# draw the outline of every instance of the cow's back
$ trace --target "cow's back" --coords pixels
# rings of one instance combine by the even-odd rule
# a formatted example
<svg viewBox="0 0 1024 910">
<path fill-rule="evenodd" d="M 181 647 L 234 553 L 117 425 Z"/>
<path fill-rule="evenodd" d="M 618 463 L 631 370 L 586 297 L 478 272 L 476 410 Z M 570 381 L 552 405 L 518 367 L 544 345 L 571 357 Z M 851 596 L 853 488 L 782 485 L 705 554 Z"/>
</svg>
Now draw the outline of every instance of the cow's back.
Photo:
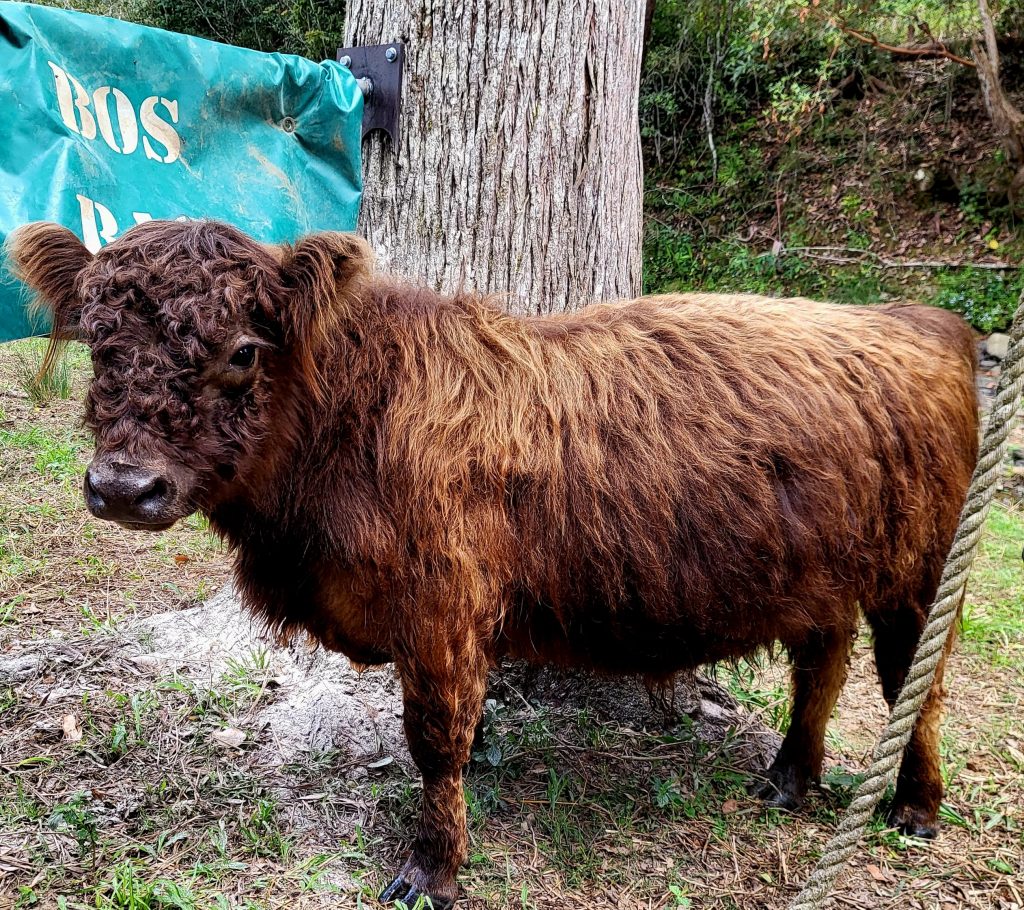
<svg viewBox="0 0 1024 910">
<path fill-rule="evenodd" d="M 679 295 L 588 308 L 579 314 L 535 321 L 546 370 L 542 400 L 551 438 L 533 440 L 534 450 L 550 453 L 549 464 L 538 458 L 530 475 L 511 478 L 510 502 L 516 537 L 524 542 L 508 631 L 512 651 L 534 650 L 547 659 L 587 660 L 614 669 L 664 670 L 744 653 L 760 643 L 803 639 L 809 626 L 851 622 L 854 602 L 911 582 L 932 550 L 948 548 L 976 454 L 977 426 L 970 333 L 956 316 L 922 307 L 839 307 L 810 301 L 712 295 Z M 530 628 L 527 642 L 515 630 Z"/>
</svg>

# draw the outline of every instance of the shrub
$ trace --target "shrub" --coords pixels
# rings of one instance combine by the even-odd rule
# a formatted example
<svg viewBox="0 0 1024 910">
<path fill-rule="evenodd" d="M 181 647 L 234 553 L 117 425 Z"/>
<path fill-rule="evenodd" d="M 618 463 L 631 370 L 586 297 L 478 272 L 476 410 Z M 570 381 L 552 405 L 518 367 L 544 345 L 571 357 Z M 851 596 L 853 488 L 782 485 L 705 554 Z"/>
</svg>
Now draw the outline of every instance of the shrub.
<svg viewBox="0 0 1024 910">
<path fill-rule="evenodd" d="M 1017 308 L 1019 298 L 1024 289 L 1024 277 L 1019 273 L 1010 274 L 997 271 L 961 269 L 942 272 L 938 280 L 938 291 L 935 301 L 938 305 L 962 314 L 970 324 L 980 331 L 986 333 L 1006 328 L 1010 323 Z"/>
<path fill-rule="evenodd" d="M 343 43 L 345 0 L 218 0 L 212 3 L 200 2 L 184 3 L 179 0 L 41 0 L 44 4 L 107 16 L 268 52 L 294 53 L 316 60 L 334 58 L 337 47 Z"/>
</svg>

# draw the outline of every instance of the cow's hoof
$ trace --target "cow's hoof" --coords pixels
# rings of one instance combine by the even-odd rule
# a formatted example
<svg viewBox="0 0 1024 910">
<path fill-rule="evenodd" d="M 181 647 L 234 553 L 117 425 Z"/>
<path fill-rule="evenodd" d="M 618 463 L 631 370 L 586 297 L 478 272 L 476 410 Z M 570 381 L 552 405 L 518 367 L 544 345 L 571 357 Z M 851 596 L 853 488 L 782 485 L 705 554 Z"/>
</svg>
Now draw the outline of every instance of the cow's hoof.
<svg viewBox="0 0 1024 910">
<path fill-rule="evenodd" d="M 919 807 L 907 804 L 894 804 L 890 809 L 888 815 L 888 823 L 905 835 L 928 840 L 936 838 L 938 833 L 938 823 L 934 815 Z"/>
<path fill-rule="evenodd" d="M 421 873 L 416 867 L 412 867 L 407 863 L 400 874 L 380 893 L 379 900 L 386 904 L 401 901 L 408 910 L 419 908 L 426 910 L 449 910 L 454 906 L 455 899 L 430 893 L 415 882 Z"/>
<path fill-rule="evenodd" d="M 751 794 L 762 800 L 767 807 L 792 812 L 799 810 L 803 803 L 806 790 L 806 782 L 793 767 L 773 767 L 768 770 L 765 780 L 754 782 L 750 789 Z"/>
</svg>

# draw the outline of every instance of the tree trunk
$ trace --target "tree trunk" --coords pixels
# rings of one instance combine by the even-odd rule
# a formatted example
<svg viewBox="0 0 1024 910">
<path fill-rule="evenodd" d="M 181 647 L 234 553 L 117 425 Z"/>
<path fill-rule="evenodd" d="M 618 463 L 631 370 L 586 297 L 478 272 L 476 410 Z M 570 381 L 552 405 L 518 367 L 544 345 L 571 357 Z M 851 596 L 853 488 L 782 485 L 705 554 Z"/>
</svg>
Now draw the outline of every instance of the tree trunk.
<svg viewBox="0 0 1024 910">
<path fill-rule="evenodd" d="M 385 268 L 443 291 L 464 288 L 505 295 L 509 310 L 524 313 L 573 309 L 593 299 L 633 298 L 641 291 L 642 215 L 642 173 L 637 106 L 646 12 L 653 4 L 592 0 L 451 3 L 446 0 L 350 0 L 345 43 L 352 46 L 404 42 L 406 55 L 400 148 L 396 154 L 388 140 L 375 133 L 363 144 L 365 189 L 360 226 Z M 710 683 L 699 693 L 688 676 L 677 683 L 703 705 L 716 690 L 718 706 L 730 706 L 729 696 Z M 588 685 L 569 673 L 566 686 Z"/>
<path fill-rule="evenodd" d="M 1024 194 L 1024 115 L 1009 99 L 1003 89 L 1000 74 L 1000 59 L 993 18 L 986 0 L 979 0 L 979 11 L 983 28 L 983 40 L 976 40 L 972 47 L 972 55 L 976 65 L 985 105 L 1003 149 L 1007 163 L 1013 172 L 1008 189 L 1008 195 L 1011 206 L 1018 210 Z"/>
<path fill-rule="evenodd" d="M 637 106 L 644 23 L 644 4 L 596 0 L 450 2 L 446 0 L 352 0 L 349 9 L 345 40 L 352 46 L 403 41 L 406 57 L 399 151 L 377 133 L 364 144 L 365 191 L 360 226 L 386 269 L 443 290 L 463 288 L 507 295 L 507 308 L 517 312 L 547 312 L 578 307 L 589 300 L 637 296 L 641 286 L 642 180 Z"/>
</svg>

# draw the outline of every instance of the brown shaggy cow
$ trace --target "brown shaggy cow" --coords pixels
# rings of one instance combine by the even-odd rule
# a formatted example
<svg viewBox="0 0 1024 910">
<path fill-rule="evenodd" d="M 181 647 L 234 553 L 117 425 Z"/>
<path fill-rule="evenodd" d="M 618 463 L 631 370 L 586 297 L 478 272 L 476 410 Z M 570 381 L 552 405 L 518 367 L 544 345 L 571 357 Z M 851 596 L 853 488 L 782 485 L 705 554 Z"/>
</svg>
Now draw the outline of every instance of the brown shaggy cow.
<svg viewBox="0 0 1024 910">
<path fill-rule="evenodd" d="M 406 734 L 423 779 L 422 817 L 411 856 L 383 899 L 430 897 L 437 907 L 452 901 L 467 845 L 462 775 L 481 711 L 488 668 L 506 656 L 656 678 L 781 642 L 793 662 L 793 719 L 762 793 L 773 805 L 795 808 L 822 767 L 824 729 L 845 677 L 860 608 L 873 630 L 879 676 L 888 702 L 897 696 L 950 544 L 977 450 L 972 336 L 957 316 L 920 306 L 849 307 L 742 296 L 677 295 L 598 305 L 567 315 L 517 317 L 472 294 L 449 297 L 374 275 L 364 242 L 350 235 L 324 234 L 272 249 L 223 224 L 153 222 L 136 227 L 93 257 L 66 228 L 40 223 L 19 230 L 10 246 L 18 272 L 53 311 L 53 341 L 80 336 L 91 348 L 95 372 L 85 412 L 97 446 L 83 486 L 90 511 L 131 528 L 158 530 L 200 509 L 235 551 L 237 583 L 247 606 L 280 630 L 303 630 L 362 665 L 394 662 L 404 688 Z M 890 817 L 905 831 L 933 835 L 942 791 L 937 747 L 942 695 L 941 672 L 903 760 Z"/>
</svg>

